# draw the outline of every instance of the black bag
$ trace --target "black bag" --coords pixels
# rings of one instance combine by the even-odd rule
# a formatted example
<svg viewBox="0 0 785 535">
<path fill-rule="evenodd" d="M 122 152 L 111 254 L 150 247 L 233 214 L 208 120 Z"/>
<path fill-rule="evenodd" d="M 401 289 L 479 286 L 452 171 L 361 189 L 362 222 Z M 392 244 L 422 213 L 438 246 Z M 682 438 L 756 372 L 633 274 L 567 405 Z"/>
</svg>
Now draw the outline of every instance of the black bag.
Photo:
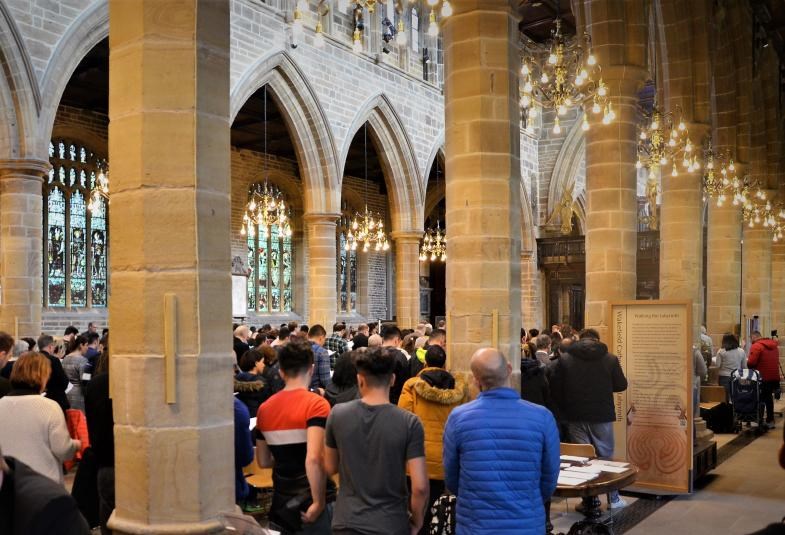
<svg viewBox="0 0 785 535">
<path fill-rule="evenodd" d="M 455 516 L 456 502 L 456 496 L 451 494 L 442 494 L 434 503 L 431 509 L 432 517 L 430 526 L 428 528 L 429 535 L 454 535 L 456 528 L 456 520 Z"/>
<path fill-rule="evenodd" d="M 87 448 L 84 452 L 76 473 L 71 493 L 76 502 L 81 513 L 91 528 L 99 525 L 98 511 L 99 507 L 99 501 L 97 483 L 98 464 L 92 448 Z"/>
</svg>

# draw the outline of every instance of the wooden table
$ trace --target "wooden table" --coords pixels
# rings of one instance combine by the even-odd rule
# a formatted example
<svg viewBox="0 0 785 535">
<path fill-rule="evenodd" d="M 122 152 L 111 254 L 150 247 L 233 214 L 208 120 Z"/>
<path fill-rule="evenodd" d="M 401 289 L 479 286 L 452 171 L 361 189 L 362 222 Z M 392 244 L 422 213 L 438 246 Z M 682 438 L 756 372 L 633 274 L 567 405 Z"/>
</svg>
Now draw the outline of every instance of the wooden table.
<svg viewBox="0 0 785 535">
<path fill-rule="evenodd" d="M 630 485 L 636 480 L 639 469 L 630 463 L 628 470 L 622 473 L 601 472 L 597 478 L 579 485 L 571 486 L 561 485 L 557 487 L 554 496 L 566 498 L 593 498 L 622 489 Z M 596 519 L 602 516 L 601 505 L 598 499 L 591 500 L 591 505 L 581 513 L 587 518 L 575 524 L 572 528 L 583 528 L 591 524 L 603 524 Z"/>
</svg>

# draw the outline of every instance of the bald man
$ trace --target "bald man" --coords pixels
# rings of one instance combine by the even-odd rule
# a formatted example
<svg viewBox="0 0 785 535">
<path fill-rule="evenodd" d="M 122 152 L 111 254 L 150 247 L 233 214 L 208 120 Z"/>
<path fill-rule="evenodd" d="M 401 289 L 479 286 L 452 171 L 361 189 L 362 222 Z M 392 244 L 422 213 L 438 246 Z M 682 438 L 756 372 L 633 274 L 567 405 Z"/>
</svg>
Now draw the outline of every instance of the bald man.
<svg viewBox="0 0 785 535">
<path fill-rule="evenodd" d="M 454 409 L 448 418 L 444 433 L 443 461 L 446 487 L 457 496 L 456 535 L 475 535 L 540 535 L 545 532 L 546 518 L 544 503 L 550 499 L 556 487 L 559 469 L 559 436 L 552 413 L 543 407 L 521 400 L 518 392 L 510 387 L 511 366 L 503 354 L 495 348 L 481 348 L 472 356 L 470 367 L 480 393 L 477 399 Z"/>
</svg>

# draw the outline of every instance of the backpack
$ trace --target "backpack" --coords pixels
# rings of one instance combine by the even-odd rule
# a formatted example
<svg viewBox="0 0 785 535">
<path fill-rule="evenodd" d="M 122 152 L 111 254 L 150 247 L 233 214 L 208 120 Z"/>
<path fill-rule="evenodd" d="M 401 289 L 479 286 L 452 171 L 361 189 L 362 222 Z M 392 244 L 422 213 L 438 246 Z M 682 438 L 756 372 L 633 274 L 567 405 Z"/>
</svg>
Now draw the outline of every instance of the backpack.
<svg viewBox="0 0 785 535">
<path fill-rule="evenodd" d="M 452 535 L 455 533 L 456 525 L 455 511 L 456 505 L 456 496 L 451 494 L 442 494 L 434 503 L 431 508 L 432 518 L 428 530 L 429 535 Z"/>
</svg>

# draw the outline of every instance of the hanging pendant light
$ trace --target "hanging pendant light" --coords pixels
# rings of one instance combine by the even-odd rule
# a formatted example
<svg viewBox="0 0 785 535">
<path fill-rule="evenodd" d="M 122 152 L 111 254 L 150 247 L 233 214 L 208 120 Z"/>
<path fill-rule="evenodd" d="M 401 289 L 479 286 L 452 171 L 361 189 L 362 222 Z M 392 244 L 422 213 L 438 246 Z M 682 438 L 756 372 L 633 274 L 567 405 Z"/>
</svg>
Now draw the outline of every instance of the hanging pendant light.
<svg viewBox="0 0 785 535">
<path fill-rule="evenodd" d="M 419 259 L 422 261 L 446 261 L 446 229 L 443 231 L 440 226 L 439 218 L 437 216 L 436 226 L 425 230 L 422 240 Z M 439 191 L 439 184 L 440 172 L 438 154 L 436 160 L 436 190 Z"/>
<path fill-rule="evenodd" d="M 91 192 L 89 201 L 87 207 L 91 214 L 98 212 L 102 209 L 102 200 L 109 204 L 109 182 L 108 175 L 104 168 L 106 165 L 104 161 L 103 163 L 99 164 L 99 172 L 95 183 Z"/>
<path fill-rule="evenodd" d="M 267 125 L 268 121 L 267 108 L 267 86 L 264 86 L 264 106 L 263 113 L 264 123 L 263 148 L 264 152 L 263 167 L 263 173 L 264 179 L 262 184 L 255 184 L 249 194 L 249 198 L 245 208 L 240 234 L 244 236 L 255 237 L 257 227 L 261 238 L 266 239 L 272 227 L 277 226 L 285 237 L 291 237 L 292 231 L 289 216 L 289 210 L 284 201 L 280 191 L 268 183 L 268 174 Z"/>
<path fill-rule="evenodd" d="M 343 231 L 346 240 L 344 249 L 356 251 L 359 247 L 362 252 L 370 252 L 372 249 L 377 252 L 385 252 L 389 250 L 389 243 L 381 216 L 369 210 L 367 202 L 368 167 L 367 160 L 367 123 L 364 127 L 364 196 L 365 204 L 364 211 L 356 213 L 349 224 Z"/>
</svg>

